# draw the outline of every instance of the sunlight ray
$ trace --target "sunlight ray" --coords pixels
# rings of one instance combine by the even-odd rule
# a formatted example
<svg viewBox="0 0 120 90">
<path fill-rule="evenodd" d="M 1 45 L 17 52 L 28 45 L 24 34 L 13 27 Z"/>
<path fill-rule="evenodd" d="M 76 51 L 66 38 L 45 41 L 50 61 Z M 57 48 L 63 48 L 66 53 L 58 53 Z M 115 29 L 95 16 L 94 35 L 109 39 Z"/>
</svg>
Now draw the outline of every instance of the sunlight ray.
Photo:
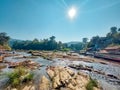
<svg viewBox="0 0 120 90">
<path fill-rule="evenodd" d="M 120 3 L 120 1 L 116 1 L 116 2 L 106 5 L 99 7 L 95 9 L 87 10 L 89 11 L 85 11 L 82 13 L 90 13 L 98 11 L 112 7 Z"/>
</svg>

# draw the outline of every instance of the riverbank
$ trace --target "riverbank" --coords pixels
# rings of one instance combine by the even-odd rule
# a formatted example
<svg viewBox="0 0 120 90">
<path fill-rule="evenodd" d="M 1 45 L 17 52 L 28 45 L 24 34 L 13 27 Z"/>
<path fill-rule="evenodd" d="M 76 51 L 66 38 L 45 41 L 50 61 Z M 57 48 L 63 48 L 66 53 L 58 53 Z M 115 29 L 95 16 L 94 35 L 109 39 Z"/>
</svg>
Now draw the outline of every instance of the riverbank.
<svg viewBox="0 0 120 90">
<path fill-rule="evenodd" d="M 91 56 L 86 56 L 80 55 L 77 53 L 64 52 L 60 52 L 59 50 L 59 52 L 47 51 L 31 51 L 33 52 L 28 52 L 30 53 L 34 56 L 39 56 L 45 58 L 43 59 L 51 60 L 57 58 L 61 60 L 68 60 L 75 61 L 79 61 L 92 62 L 90 63 L 94 62 L 104 64 L 106 64 L 119 65 L 120 63 L 118 62 L 116 62 L 108 60 L 95 58 Z"/>
<path fill-rule="evenodd" d="M 62 52 L 46 52 L 46 51 L 44 52 L 46 56 L 49 55 L 49 56 L 55 53 L 53 58 L 50 60 L 43 58 L 45 57 L 39 56 L 30 56 L 32 55 L 24 52 L 15 52 L 20 55 L 16 56 L 5 57 L 5 61 L 12 62 L 23 62 L 29 60 L 33 62 L 37 63 L 42 66 L 39 68 L 32 69 L 32 70 L 35 74 L 35 79 L 34 83 L 36 88 L 38 88 L 34 90 L 38 90 L 39 86 L 38 84 L 44 75 L 47 79 L 52 80 L 48 77 L 50 76 L 47 73 L 47 69 L 45 68 L 54 67 L 59 67 L 57 66 L 69 68 L 71 70 L 75 73 L 81 72 L 86 74 L 92 78 L 97 80 L 98 82 L 99 80 L 100 85 L 102 85 L 103 90 L 107 90 L 107 86 L 109 85 L 109 87 L 113 90 L 113 88 L 117 88 L 114 90 L 119 90 L 120 74 L 120 68 L 119 64 L 115 64 L 103 63 L 102 61 L 102 63 L 95 61 L 93 61 L 85 58 L 92 58 L 93 57 L 88 57 L 82 56 L 78 54 L 74 53 L 72 53 L 72 56 L 70 53 Z M 8 68 L 8 65 L 7 67 L 0 70 L 3 72 L 10 72 L 15 68 Z M 79 69 L 76 69 L 79 65 L 82 66 L 84 67 Z M 75 65 L 75 68 L 69 67 L 69 66 L 73 64 Z M 83 60 L 79 59 L 78 58 L 84 58 Z M 103 83 L 108 83 L 105 85 L 103 85 Z M 67 58 L 66 55 L 66 54 L 68 54 Z M 74 58 L 77 58 L 77 59 L 74 60 Z M 72 58 L 72 59 L 69 58 L 73 57 Z"/>
</svg>

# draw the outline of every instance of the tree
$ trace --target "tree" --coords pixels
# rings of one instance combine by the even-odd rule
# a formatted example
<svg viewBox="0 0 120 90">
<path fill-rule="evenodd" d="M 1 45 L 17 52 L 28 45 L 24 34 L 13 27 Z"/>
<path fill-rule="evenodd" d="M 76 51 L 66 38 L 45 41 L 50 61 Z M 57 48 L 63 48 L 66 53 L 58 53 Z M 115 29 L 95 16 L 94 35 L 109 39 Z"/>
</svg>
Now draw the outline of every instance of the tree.
<svg viewBox="0 0 120 90">
<path fill-rule="evenodd" d="M 117 33 L 117 27 L 111 27 L 111 33 L 112 35 Z"/>
<path fill-rule="evenodd" d="M 100 40 L 99 36 L 95 36 L 93 37 L 92 37 L 91 41 L 91 45 L 94 49 L 95 51 L 97 47 L 98 47 L 99 43 L 99 38 Z"/>
<path fill-rule="evenodd" d="M 118 32 L 120 32 L 120 28 L 119 27 Z"/>
<path fill-rule="evenodd" d="M 96 36 L 91 39 L 88 45 L 88 47 L 91 47 L 95 49 L 102 49 L 112 44 L 116 45 L 120 44 L 120 32 L 119 31 L 120 29 L 117 29 L 117 27 L 111 27 L 110 30 L 111 31 L 106 34 L 106 37 L 102 37 Z"/>
<path fill-rule="evenodd" d="M 39 41 L 36 37 L 33 41 L 33 43 L 38 43 Z"/>
<path fill-rule="evenodd" d="M 58 50 L 61 50 L 63 47 L 63 45 L 61 41 L 59 41 L 57 47 Z"/>
<path fill-rule="evenodd" d="M 51 36 L 50 39 L 52 41 L 54 41 L 56 37 L 55 36 Z"/>
<path fill-rule="evenodd" d="M 88 41 L 88 38 L 83 38 L 83 40 L 82 40 L 85 45 Z"/>
<path fill-rule="evenodd" d="M 4 32 L 3 32 L 1 33 L 0 34 L 0 45 L 4 45 L 8 44 L 8 42 L 10 38 L 11 37 L 7 36 L 8 35 Z"/>
</svg>

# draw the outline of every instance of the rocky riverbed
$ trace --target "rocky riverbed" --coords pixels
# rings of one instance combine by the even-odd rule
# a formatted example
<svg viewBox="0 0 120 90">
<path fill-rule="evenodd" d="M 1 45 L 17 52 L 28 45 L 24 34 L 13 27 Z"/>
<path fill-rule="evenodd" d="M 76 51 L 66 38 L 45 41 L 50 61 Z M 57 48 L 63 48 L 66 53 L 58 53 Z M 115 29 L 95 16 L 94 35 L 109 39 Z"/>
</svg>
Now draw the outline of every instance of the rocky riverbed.
<svg viewBox="0 0 120 90">
<path fill-rule="evenodd" d="M 73 55 L 73 56 L 71 59 L 70 57 L 66 57 L 64 53 L 63 56 L 60 52 L 62 58 L 58 57 L 55 57 L 55 54 L 53 59 L 52 57 L 52 60 L 47 60 L 46 58 L 38 57 L 34 57 L 29 54 L 22 52 L 18 52 L 19 55 L 15 56 L 5 57 L 5 60 L 9 62 L 22 62 L 27 60 L 31 60 L 31 61 L 39 64 L 43 66 L 42 67 L 34 69 L 33 71 L 35 74 L 35 78 L 34 76 L 35 82 L 34 80 L 35 86 L 35 90 L 39 90 L 40 86 L 37 84 L 44 81 L 45 80 L 41 81 L 41 80 L 46 78 L 47 81 L 49 81 L 53 79 L 50 76 L 49 71 L 50 69 L 51 71 L 50 66 L 58 67 L 58 66 L 62 67 L 66 67 L 73 71 L 75 73 L 81 72 L 82 73 L 86 73 L 86 74 L 91 76 L 93 79 L 97 79 L 100 84 L 101 87 L 102 85 L 103 90 L 120 90 L 120 66 L 119 64 L 109 63 L 102 61 L 92 61 L 88 60 L 88 59 L 84 61 L 83 59 L 79 60 L 81 57 L 82 58 L 86 59 L 87 58 L 83 56 L 79 56 L 80 58 L 76 60 L 76 59 L 72 58 L 75 57 L 78 57 L 75 55 Z M 6 79 L 3 75 L 5 75 L 1 73 L 11 72 L 12 70 L 13 69 L 9 68 L 9 64 L 4 63 L 0 63 L 3 65 L 5 64 L 6 66 L 6 67 L 1 69 L 0 73 L 0 85 L 1 87 L 4 83 Z M 62 87 L 61 86 L 62 90 L 67 90 Z M 94 58 L 92 58 L 92 60 L 97 60 Z M 48 54 L 45 51 L 46 55 Z M 67 88 L 68 88 L 67 84 L 66 87 Z M 79 89 L 77 90 L 81 90 L 83 89 Z M 32 87 L 34 86 L 29 86 Z M 3 88 L 2 90 L 4 90 Z"/>
</svg>

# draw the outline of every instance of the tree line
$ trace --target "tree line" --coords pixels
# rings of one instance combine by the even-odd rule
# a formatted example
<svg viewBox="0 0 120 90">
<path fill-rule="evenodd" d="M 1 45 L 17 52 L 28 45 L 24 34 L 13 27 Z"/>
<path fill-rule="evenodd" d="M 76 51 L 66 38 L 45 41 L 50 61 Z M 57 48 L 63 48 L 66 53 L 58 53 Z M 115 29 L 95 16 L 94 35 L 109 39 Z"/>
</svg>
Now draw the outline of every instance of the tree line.
<svg viewBox="0 0 120 90">
<path fill-rule="evenodd" d="M 41 40 L 39 40 L 35 38 L 34 40 L 30 41 L 29 40 L 23 41 L 14 41 L 12 44 L 12 49 L 27 50 L 63 50 L 65 51 L 70 50 L 79 51 L 84 49 L 85 50 L 89 48 L 91 48 L 93 50 L 98 50 L 103 49 L 108 46 L 113 45 L 120 45 L 120 28 L 115 27 L 111 27 L 110 30 L 111 31 L 107 33 L 105 37 L 101 37 L 97 35 L 97 36 L 92 37 L 88 43 L 88 38 L 83 38 L 82 42 L 81 42 L 74 44 L 69 45 L 66 43 L 62 43 L 61 41 L 57 42 L 55 39 L 57 38 L 54 36 L 52 36 L 49 38 Z M 8 45 L 8 40 L 9 42 L 10 38 L 5 32 L 1 32 L 3 33 L 0 33 L 0 45 Z"/>
<path fill-rule="evenodd" d="M 36 38 L 32 41 L 27 41 L 29 40 L 18 42 L 17 41 L 13 43 L 12 47 L 13 49 L 17 49 L 30 50 L 30 49 L 33 50 L 60 50 L 64 48 L 66 46 L 60 41 L 58 42 L 54 39 L 57 37 L 54 36 L 49 37 L 51 38 L 40 40 L 36 39 Z"/>
<path fill-rule="evenodd" d="M 13 43 L 12 48 L 14 49 L 18 49 L 23 50 L 21 49 L 26 50 L 56 50 L 67 51 L 71 50 L 78 51 L 83 49 L 86 43 L 78 42 L 80 43 L 68 45 L 67 43 L 63 43 L 60 41 L 58 42 L 54 39 L 57 37 L 53 36 L 49 37 L 51 38 L 40 40 L 36 39 L 36 38 L 32 41 L 27 41 L 29 40 L 23 41 L 17 41 Z"/>
</svg>

